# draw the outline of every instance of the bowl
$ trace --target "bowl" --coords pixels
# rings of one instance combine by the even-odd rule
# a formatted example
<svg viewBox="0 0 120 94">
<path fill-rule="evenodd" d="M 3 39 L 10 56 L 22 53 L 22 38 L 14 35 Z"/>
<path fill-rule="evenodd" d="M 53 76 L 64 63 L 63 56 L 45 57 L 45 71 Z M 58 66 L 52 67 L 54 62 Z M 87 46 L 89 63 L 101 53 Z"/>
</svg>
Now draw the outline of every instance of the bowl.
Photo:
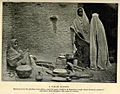
<svg viewBox="0 0 120 94">
<path fill-rule="evenodd" d="M 53 73 L 58 74 L 67 74 L 67 70 L 65 69 L 61 69 L 57 68 L 53 70 Z"/>
<path fill-rule="evenodd" d="M 57 82 L 68 82 L 72 81 L 69 77 L 63 78 L 65 77 L 54 77 L 50 80 Z"/>
</svg>

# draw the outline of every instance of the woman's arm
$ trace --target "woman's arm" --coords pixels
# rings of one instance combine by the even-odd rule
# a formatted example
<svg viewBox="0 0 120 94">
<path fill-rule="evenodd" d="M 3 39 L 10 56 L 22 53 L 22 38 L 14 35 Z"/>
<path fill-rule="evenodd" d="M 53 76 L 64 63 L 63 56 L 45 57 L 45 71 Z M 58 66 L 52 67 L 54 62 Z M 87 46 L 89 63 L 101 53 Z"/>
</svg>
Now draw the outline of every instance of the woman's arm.
<svg viewBox="0 0 120 94">
<path fill-rule="evenodd" d="M 71 32 L 71 36 L 72 44 L 72 50 L 74 54 L 76 52 L 75 39 L 75 32 L 73 28 L 70 28 Z"/>
</svg>

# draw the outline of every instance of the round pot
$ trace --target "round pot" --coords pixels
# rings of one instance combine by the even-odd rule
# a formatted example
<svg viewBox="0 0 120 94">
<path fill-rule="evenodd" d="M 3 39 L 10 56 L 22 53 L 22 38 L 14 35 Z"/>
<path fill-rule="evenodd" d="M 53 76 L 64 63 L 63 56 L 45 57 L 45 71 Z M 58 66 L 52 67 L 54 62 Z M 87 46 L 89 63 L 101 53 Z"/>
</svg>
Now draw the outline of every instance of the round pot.
<svg viewBox="0 0 120 94">
<path fill-rule="evenodd" d="M 21 65 L 17 67 L 16 70 L 17 76 L 20 78 L 29 78 L 32 72 L 32 68 L 28 65 Z"/>
<path fill-rule="evenodd" d="M 38 76 L 37 74 L 35 78 L 36 80 L 37 81 L 42 81 L 43 77 L 43 74 L 40 72 L 38 72 Z"/>
</svg>

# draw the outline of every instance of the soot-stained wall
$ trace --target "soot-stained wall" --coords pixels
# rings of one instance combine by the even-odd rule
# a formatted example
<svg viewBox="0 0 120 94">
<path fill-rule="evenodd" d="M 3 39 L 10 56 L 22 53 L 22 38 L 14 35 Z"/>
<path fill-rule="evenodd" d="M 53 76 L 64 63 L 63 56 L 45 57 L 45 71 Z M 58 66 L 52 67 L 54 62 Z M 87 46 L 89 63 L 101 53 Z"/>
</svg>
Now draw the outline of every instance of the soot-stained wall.
<svg viewBox="0 0 120 94">
<path fill-rule="evenodd" d="M 60 53 L 71 53 L 72 51 L 71 35 L 70 26 L 72 23 L 72 22 L 76 16 L 77 4 L 72 4 L 66 3 L 68 4 L 58 3 L 60 4 L 56 3 L 4 3 L 3 8 L 3 41 L 4 45 L 2 45 L 6 48 L 8 43 L 11 37 L 12 38 L 13 37 L 18 39 L 20 47 L 23 49 L 24 49 L 28 48 L 31 54 L 36 55 L 38 59 L 42 60 L 46 60 L 55 61 L 55 59 L 58 55 Z M 51 17 L 54 16 L 56 17 L 56 22 L 51 20 L 50 17 Z"/>
</svg>

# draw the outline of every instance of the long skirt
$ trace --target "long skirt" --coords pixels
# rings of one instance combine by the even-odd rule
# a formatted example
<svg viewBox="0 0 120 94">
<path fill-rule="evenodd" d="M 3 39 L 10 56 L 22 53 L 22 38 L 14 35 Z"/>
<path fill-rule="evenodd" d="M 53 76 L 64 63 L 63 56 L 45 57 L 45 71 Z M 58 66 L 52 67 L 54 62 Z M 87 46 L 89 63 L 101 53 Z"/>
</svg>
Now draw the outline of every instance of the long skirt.
<svg viewBox="0 0 120 94">
<path fill-rule="evenodd" d="M 85 67 L 89 67 L 90 65 L 90 57 L 89 59 L 90 55 L 90 50 L 89 46 L 90 48 L 89 44 L 82 40 L 79 39 L 81 38 L 75 37 L 75 45 L 77 49 L 75 53 L 75 57 L 78 61 L 78 66 Z"/>
</svg>

